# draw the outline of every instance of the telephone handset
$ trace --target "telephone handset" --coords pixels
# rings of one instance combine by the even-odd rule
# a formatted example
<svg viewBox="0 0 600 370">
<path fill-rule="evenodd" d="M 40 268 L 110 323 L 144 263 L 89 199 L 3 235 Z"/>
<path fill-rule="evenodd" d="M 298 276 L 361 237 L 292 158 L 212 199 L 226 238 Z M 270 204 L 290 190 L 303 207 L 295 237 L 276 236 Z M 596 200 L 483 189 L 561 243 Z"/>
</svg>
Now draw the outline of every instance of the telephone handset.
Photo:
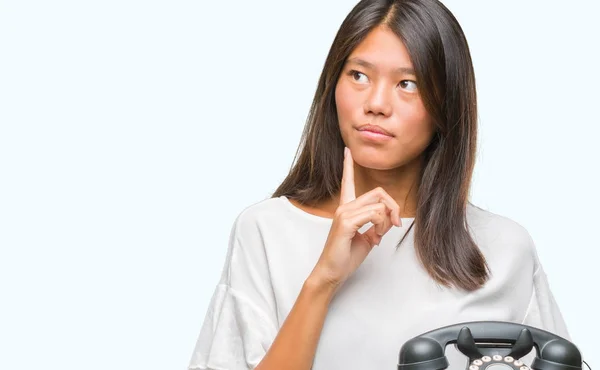
<svg viewBox="0 0 600 370">
<path fill-rule="evenodd" d="M 563 338 L 552 333 L 530 326 L 508 322 L 496 321 L 476 321 L 456 324 L 436 329 L 420 335 L 406 342 L 400 349 L 398 370 L 441 370 L 450 366 L 444 353 L 447 345 L 455 344 L 458 350 L 469 358 L 467 370 L 582 370 L 582 358 L 579 350 L 575 345 Z M 528 354 L 535 346 L 537 355 L 530 367 L 520 361 L 520 358 Z"/>
</svg>

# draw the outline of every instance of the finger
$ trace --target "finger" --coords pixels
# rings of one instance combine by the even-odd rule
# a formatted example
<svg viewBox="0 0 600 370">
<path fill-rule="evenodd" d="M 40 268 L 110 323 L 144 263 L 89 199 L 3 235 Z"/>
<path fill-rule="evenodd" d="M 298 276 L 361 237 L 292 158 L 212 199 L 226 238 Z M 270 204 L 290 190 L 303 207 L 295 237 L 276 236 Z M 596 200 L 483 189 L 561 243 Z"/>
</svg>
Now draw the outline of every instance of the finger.
<svg viewBox="0 0 600 370">
<path fill-rule="evenodd" d="M 351 153 L 349 148 L 345 147 L 345 151 L 343 167 L 343 175 L 341 184 L 340 201 L 340 205 L 353 201 L 356 197 L 354 179 L 354 164 Z"/>
<path fill-rule="evenodd" d="M 393 224 L 399 227 L 402 226 L 400 215 L 400 208 L 396 201 L 386 192 L 382 188 L 378 187 L 362 195 L 354 201 L 355 207 L 359 208 L 368 204 L 371 204 L 375 202 L 381 202 L 385 204 L 390 210 L 392 215 L 391 217 Z"/>
<path fill-rule="evenodd" d="M 367 230 L 361 235 L 371 242 L 372 246 L 377 245 L 379 245 L 383 237 L 383 235 L 378 235 L 375 230 L 375 225 Z"/>
<path fill-rule="evenodd" d="M 391 227 L 393 223 L 391 219 L 391 213 L 387 207 L 384 203 L 378 202 L 379 203 L 370 204 L 355 210 L 348 212 L 346 217 L 352 217 L 363 212 L 373 210 L 379 213 L 382 217 L 382 223 L 373 223 L 375 227 L 375 231 L 377 235 L 384 235 Z"/>
<path fill-rule="evenodd" d="M 377 234 L 382 236 L 386 234 L 392 227 L 394 225 L 394 221 L 392 219 L 392 212 L 388 210 L 387 211 L 387 215 L 385 218 L 385 223 L 374 229 Z"/>
<path fill-rule="evenodd" d="M 382 204 L 387 210 L 387 214 L 391 223 L 391 225 L 402 226 L 400 215 L 399 206 L 392 197 L 380 188 L 376 188 L 358 198 L 350 203 L 344 205 L 346 211 L 353 211 L 357 212 L 369 205 L 373 205 Z M 341 210 L 341 205 L 339 209 Z"/>
<path fill-rule="evenodd" d="M 376 231 L 378 226 L 385 223 L 385 217 L 381 213 L 377 213 L 370 218 L 370 222 L 374 225 L 361 234 L 369 243 L 371 248 L 375 246 L 379 245 L 383 237 L 384 233 L 380 234 Z M 372 212 L 371 210 L 366 212 Z"/>
<path fill-rule="evenodd" d="M 388 210 L 384 210 L 381 214 L 382 214 L 382 222 L 378 223 L 373 222 L 373 226 L 371 228 L 376 235 L 381 236 L 385 235 L 391 228 L 393 224 L 393 222 L 391 219 L 391 214 Z"/>
<path fill-rule="evenodd" d="M 349 229 L 353 234 L 355 233 L 366 224 L 370 222 L 374 224 L 379 224 L 383 222 L 385 217 L 379 212 L 372 209 L 370 210 L 363 211 L 353 215 L 352 216 L 348 215 L 343 218 L 344 222 Z"/>
<path fill-rule="evenodd" d="M 380 224 L 375 224 L 374 227 L 375 225 L 374 231 L 375 229 L 376 234 L 382 236 L 388 232 L 394 224 L 394 222 L 392 219 L 392 212 L 386 209 L 384 215 L 384 222 Z"/>
</svg>

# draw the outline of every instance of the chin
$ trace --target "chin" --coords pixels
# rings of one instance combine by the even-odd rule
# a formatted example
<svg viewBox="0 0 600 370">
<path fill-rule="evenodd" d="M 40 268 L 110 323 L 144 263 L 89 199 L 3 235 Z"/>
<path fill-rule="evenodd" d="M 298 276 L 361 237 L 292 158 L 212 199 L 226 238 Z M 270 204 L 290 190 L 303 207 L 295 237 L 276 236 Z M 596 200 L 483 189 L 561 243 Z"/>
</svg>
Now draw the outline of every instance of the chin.
<svg viewBox="0 0 600 370">
<path fill-rule="evenodd" d="M 363 167 L 376 170 L 389 170 L 398 167 L 398 158 L 394 158 L 390 156 L 387 152 L 378 148 L 371 147 L 369 148 L 364 148 L 358 149 L 355 154 L 353 150 L 353 158 L 354 162 Z"/>
</svg>

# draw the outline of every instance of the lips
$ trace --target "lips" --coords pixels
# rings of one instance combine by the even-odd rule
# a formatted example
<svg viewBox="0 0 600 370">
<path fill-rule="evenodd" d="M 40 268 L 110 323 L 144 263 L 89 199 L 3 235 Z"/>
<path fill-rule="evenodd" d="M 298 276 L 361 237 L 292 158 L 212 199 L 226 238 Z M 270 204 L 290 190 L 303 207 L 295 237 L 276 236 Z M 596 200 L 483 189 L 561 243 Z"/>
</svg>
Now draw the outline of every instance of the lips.
<svg viewBox="0 0 600 370">
<path fill-rule="evenodd" d="M 364 125 L 359 127 L 358 130 L 361 131 L 368 131 L 388 136 L 393 137 L 394 137 L 394 135 L 388 131 L 379 126 L 370 124 L 366 124 Z"/>
</svg>

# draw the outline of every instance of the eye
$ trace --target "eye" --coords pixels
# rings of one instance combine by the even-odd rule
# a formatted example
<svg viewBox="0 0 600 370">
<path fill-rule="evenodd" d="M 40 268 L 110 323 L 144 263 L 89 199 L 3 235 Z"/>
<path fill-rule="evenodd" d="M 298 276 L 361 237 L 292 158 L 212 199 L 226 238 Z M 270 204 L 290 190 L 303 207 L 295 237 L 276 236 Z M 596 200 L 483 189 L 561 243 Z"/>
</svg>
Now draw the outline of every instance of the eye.
<svg viewBox="0 0 600 370">
<path fill-rule="evenodd" d="M 350 75 L 354 81 L 358 82 L 362 82 L 358 80 L 357 81 L 356 77 L 361 78 L 359 77 L 364 76 L 363 82 L 367 82 L 368 80 L 368 79 L 364 73 L 354 70 L 350 70 L 348 73 L 348 75 Z"/>
<path fill-rule="evenodd" d="M 408 89 L 407 90 L 412 92 L 417 90 L 417 85 L 415 81 L 409 80 L 404 80 L 400 82 L 400 86 L 404 89 Z"/>
</svg>

